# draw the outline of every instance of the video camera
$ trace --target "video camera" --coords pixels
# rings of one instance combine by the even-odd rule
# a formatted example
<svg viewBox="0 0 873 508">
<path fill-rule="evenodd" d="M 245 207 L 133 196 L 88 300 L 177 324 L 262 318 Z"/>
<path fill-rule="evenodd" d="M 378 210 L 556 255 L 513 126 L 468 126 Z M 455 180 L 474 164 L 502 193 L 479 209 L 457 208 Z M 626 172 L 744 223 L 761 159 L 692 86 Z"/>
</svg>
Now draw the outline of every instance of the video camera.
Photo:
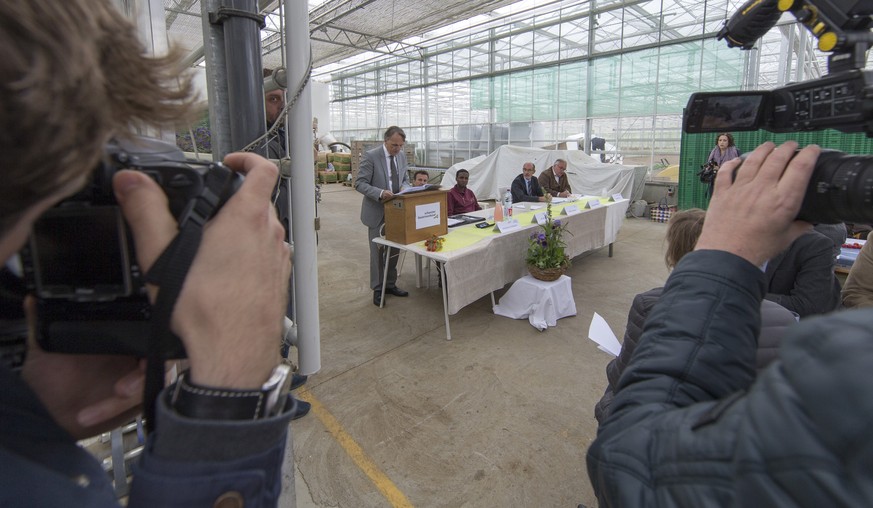
<svg viewBox="0 0 873 508">
<path fill-rule="evenodd" d="M 689 133 L 764 130 L 778 133 L 832 129 L 847 133 L 865 132 L 868 137 L 873 137 L 873 71 L 864 70 L 867 51 L 873 42 L 870 28 L 873 24 L 873 0 L 749 0 L 726 22 L 717 39 L 726 39 L 729 46 L 751 49 L 756 41 L 774 26 L 784 11 L 789 11 L 818 38 L 819 50 L 833 53 L 828 58 L 828 76 L 767 91 L 721 92 L 693 93 L 689 99 L 683 118 L 683 130 Z M 824 150 L 818 160 L 797 219 L 818 223 L 853 222 L 873 223 L 873 156 L 847 155 L 836 151 Z"/>
<path fill-rule="evenodd" d="M 51 208 L 38 219 L 28 242 L 20 254 L 24 276 L 29 292 L 36 295 L 38 303 L 37 340 L 44 349 L 56 352 L 145 356 L 150 333 L 151 306 L 147 296 L 143 274 L 135 258 L 132 238 L 115 199 L 111 184 L 114 174 L 121 169 L 132 169 L 144 172 L 156 181 L 167 195 L 170 211 L 182 227 L 188 220 L 209 219 L 241 185 L 243 177 L 219 163 L 186 160 L 182 152 L 174 145 L 155 139 L 136 137 L 128 140 L 113 140 L 105 148 L 105 157 L 95 170 L 89 183 L 82 191 Z M 162 352 L 166 358 L 180 358 L 186 355 L 178 338 Z"/>
</svg>

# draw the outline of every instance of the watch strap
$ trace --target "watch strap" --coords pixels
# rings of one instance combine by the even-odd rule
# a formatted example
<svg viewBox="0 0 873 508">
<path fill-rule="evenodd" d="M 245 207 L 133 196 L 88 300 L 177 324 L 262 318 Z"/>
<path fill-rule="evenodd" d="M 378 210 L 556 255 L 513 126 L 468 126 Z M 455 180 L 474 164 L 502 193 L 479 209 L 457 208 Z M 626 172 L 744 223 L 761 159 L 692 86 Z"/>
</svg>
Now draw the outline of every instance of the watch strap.
<svg viewBox="0 0 873 508">
<path fill-rule="evenodd" d="M 270 386 L 266 385 L 261 389 L 249 390 L 238 390 L 200 386 L 190 382 L 187 372 L 181 374 L 171 392 L 170 405 L 178 414 L 190 418 L 220 420 L 253 420 L 272 416 L 282 411 L 286 401 L 291 378 L 290 371 L 277 374 L 278 370 L 285 366 L 281 365 L 274 372 L 267 384 L 275 380 Z"/>
</svg>

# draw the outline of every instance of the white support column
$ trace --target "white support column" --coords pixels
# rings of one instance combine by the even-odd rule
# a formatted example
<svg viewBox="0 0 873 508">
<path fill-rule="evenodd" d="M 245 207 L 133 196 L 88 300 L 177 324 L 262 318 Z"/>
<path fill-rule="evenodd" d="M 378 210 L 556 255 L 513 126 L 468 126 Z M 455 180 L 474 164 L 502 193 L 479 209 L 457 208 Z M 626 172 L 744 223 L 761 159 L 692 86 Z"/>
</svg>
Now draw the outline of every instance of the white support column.
<svg viewBox="0 0 873 508">
<path fill-rule="evenodd" d="M 294 107 L 290 109 L 286 123 L 288 131 L 289 153 L 292 159 L 291 182 L 291 201 L 292 237 L 294 245 L 294 304 L 296 309 L 299 363 L 300 373 L 307 375 L 313 374 L 320 370 L 320 338 L 317 259 L 315 220 L 315 184 L 313 176 L 314 158 L 312 140 L 311 84 L 307 83 Z M 288 100 L 293 100 L 301 83 L 305 80 L 311 56 L 309 35 L 307 2 L 285 0 L 284 5 Z"/>
</svg>

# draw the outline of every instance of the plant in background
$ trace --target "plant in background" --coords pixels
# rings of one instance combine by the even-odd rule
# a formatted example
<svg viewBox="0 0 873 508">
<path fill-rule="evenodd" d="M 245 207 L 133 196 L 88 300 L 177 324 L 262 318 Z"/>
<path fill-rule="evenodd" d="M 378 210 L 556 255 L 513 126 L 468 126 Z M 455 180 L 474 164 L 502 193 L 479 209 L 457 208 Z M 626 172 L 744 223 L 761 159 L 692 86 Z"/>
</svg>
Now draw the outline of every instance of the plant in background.
<svg viewBox="0 0 873 508">
<path fill-rule="evenodd" d="M 551 195 L 547 195 L 547 221 L 541 225 L 539 230 L 531 234 L 529 241 L 529 245 L 526 256 L 527 265 L 542 269 L 559 269 L 564 270 L 570 266 L 570 259 L 565 253 L 565 244 L 562 238 L 566 225 L 557 219 L 552 219 Z"/>
</svg>

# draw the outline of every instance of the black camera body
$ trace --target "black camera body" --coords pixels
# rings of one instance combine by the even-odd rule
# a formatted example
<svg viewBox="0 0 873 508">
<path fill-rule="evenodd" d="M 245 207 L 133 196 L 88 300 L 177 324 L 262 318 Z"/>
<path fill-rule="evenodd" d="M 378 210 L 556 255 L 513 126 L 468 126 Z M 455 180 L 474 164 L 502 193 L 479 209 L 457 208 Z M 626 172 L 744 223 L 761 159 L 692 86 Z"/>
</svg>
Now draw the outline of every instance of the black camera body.
<svg viewBox="0 0 873 508">
<path fill-rule="evenodd" d="M 683 127 L 686 132 L 696 133 L 753 130 L 763 129 L 778 133 L 820 130 L 831 128 L 845 132 L 865 132 L 869 135 L 873 134 L 873 71 L 853 70 L 768 91 L 730 92 L 723 93 L 713 92 L 693 93 L 689 99 L 683 119 Z"/>
<path fill-rule="evenodd" d="M 851 8 L 841 0 L 796 0 L 781 2 L 774 0 L 748 0 L 726 23 L 718 37 L 726 39 L 729 45 L 750 49 L 756 40 L 777 22 L 783 10 L 788 10 L 818 38 L 821 50 L 833 51 L 828 60 L 829 74 L 820 78 L 767 91 L 709 92 L 691 94 L 683 115 L 683 131 L 690 133 L 702 133 L 757 130 L 761 129 L 781 133 L 833 129 L 848 133 L 862 132 L 873 138 L 873 71 L 863 70 L 867 51 L 873 42 L 869 27 L 873 24 L 873 2 L 867 0 L 854 2 Z M 852 155 L 826 150 L 819 156 L 797 219 L 817 223 L 835 223 L 840 222 L 873 223 L 873 157 Z"/>
<path fill-rule="evenodd" d="M 714 159 L 710 159 L 707 163 L 701 166 L 701 170 L 697 174 L 698 178 L 700 179 L 701 183 L 712 184 L 717 174 L 718 166 Z"/>
<path fill-rule="evenodd" d="M 141 137 L 122 141 L 112 141 L 106 146 L 104 160 L 94 171 L 91 181 L 83 190 L 46 211 L 35 223 L 30 239 L 20 253 L 25 280 L 29 291 L 37 297 L 38 307 L 37 340 L 44 349 L 57 352 L 146 356 L 150 334 L 151 306 L 146 292 L 144 276 L 136 260 L 133 240 L 115 199 L 111 184 L 113 175 L 120 169 L 132 169 L 144 172 L 157 182 L 167 195 L 170 211 L 182 225 L 188 219 L 201 196 L 208 195 L 216 204 L 212 214 L 240 187 L 243 177 L 219 163 L 188 161 L 176 146 L 159 140 Z M 161 352 L 168 358 L 178 358 L 186 356 L 181 341 L 176 340 Z"/>
</svg>

